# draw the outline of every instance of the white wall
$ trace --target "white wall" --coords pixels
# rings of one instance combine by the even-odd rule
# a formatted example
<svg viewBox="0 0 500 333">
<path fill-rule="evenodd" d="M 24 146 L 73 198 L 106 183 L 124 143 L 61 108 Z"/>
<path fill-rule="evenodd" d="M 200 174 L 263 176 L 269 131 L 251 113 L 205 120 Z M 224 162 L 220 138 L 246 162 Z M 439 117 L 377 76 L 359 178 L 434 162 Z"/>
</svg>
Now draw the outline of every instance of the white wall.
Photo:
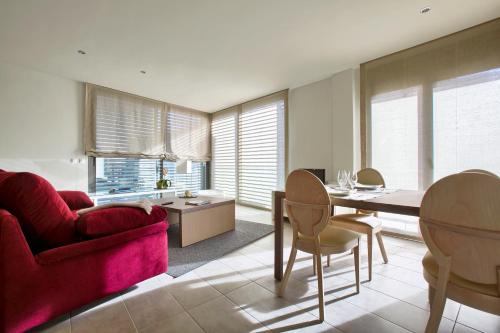
<svg viewBox="0 0 500 333">
<path fill-rule="evenodd" d="M 333 118 L 332 83 L 330 78 L 304 86 L 289 91 L 289 112 L 288 116 L 289 122 L 289 171 L 300 168 L 322 168 L 326 169 L 326 179 L 332 179 L 333 157 L 332 153 L 333 149 L 333 137 L 332 126 Z"/>
<path fill-rule="evenodd" d="M 15 171 L 28 171 L 36 173 L 46 178 L 58 189 L 77 189 L 87 191 L 88 183 L 87 161 L 83 151 L 84 84 L 82 83 L 7 63 L 0 63 L 0 168 Z M 70 163 L 71 158 L 82 159 L 83 163 Z"/>
<path fill-rule="evenodd" d="M 359 98 L 357 86 L 359 85 L 358 74 L 358 70 L 349 69 L 333 75 L 332 80 L 333 114 L 333 152 L 333 172 L 336 178 L 338 170 L 343 169 L 350 170 L 359 169 L 359 156 L 358 151 L 360 151 L 359 140 L 359 110 L 357 101 Z"/>
<path fill-rule="evenodd" d="M 87 191 L 88 181 L 87 161 L 83 151 L 84 86 L 82 83 L 18 66 L 0 62 L 0 169 L 34 172 L 46 178 L 58 189 L 77 189 Z M 325 168 L 327 180 L 334 181 L 339 168 L 351 169 L 359 167 L 359 70 L 351 69 L 336 74 L 329 78 L 290 90 L 289 99 L 289 170 L 300 168 Z M 82 158 L 85 163 L 79 164 L 69 163 L 71 158 Z"/>
<path fill-rule="evenodd" d="M 289 99 L 289 171 L 299 168 L 326 168 L 326 181 L 335 181 L 338 169 L 346 169 L 350 170 L 359 169 L 359 69 L 350 69 L 333 75 L 330 78 L 290 90 Z"/>
</svg>

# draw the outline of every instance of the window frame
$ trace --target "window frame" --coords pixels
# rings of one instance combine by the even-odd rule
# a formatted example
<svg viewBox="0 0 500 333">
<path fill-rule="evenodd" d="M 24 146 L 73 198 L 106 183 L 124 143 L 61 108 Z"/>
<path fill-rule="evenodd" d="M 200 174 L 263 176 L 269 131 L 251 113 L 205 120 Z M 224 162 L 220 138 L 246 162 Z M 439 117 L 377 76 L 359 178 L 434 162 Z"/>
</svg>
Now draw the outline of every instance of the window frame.
<svg viewBox="0 0 500 333">
<path fill-rule="evenodd" d="M 100 157 L 98 157 L 88 156 L 88 193 L 96 193 L 97 188 L 96 167 L 96 159 Z M 202 188 L 199 190 L 204 190 L 209 188 L 211 176 L 210 175 L 210 161 L 201 161 L 198 163 L 205 163 L 205 172 L 201 174 L 201 180 Z M 170 161 L 163 159 L 159 159 L 160 163 L 160 171 L 163 167 L 165 162 L 176 162 L 174 161 Z M 114 158 L 112 157 L 101 157 L 102 158 Z M 161 175 L 156 175 L 159 176 Z"/>
</svg>

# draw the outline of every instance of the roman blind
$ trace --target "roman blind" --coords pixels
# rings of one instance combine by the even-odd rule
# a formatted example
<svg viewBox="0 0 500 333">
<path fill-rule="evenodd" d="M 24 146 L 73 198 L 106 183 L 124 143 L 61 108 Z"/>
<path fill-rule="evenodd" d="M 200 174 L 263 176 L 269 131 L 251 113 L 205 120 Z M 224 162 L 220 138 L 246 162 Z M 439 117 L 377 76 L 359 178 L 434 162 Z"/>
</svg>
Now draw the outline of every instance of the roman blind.
<svg viewBox="0 0 500 333">
<path fill-rule="evenodd" d="M 212 188 L 224 191 L 226 195 L 234 196 L 239 203 L 266 208 L 270 208 L 272 191 L 284 187 L 285 169 L 285 160 L 286 142 L 285 142 L 287 91 L 283 91 L 215 113 L 212 118 Z"/>
<path fill-rule="evenodd" d="M 210 114 L 174 105 L 168 105 L 167 109 L 166 146 L 166 155 L 169 160 L 187 159 L 197 161 L 205 161 L 210 160 Z"/>
<path fill-rule="evenodd" d="M 238 139 L 237 128 L 239 107 L 234 107 L 227 110 L 213 114 L 212 121 L 212 153 L 214 157 L 212 161 L 212 187 L 219 190 L 223 191 L 225 195 L 236 198 L 237 190 L 237 167 Z"/>
<path fill-rule="evenodd" d="M 159 102 L 112 90 L 107 88 L 87 84 L 86 105 L 85 140 L 85 148 L 87 155 L 91 156 L 160 158 L 164 154 L 165 148 L 165 122 L 164 103 Z"/>
<path fill-rule="evenodd" d="M 496 134 L 500 129 L 498 114 L 498 71 L 500 67 L 500 18 L 460 32 L 365 63 L 361 65 L 361 134 L 362 166 L 370 166 L 378 169 L 383 173 L 389 187 L 425 189 L 438 179 L 448 174 L 468 168 L 482 168 L 498 172 L 500 167 L 500 157 L 490 147 L 500 145 L 500 137 Z"/>
<path fill-rule="evenodd" d="M 85 143 L 86 155 L 100 157 L 160 158 L 171 160 L 186 159 L 197 161 L 208 161 L 210 157 L 210 114 L 134 95 L 95 85 L 86 84 Z"/>
</svg>

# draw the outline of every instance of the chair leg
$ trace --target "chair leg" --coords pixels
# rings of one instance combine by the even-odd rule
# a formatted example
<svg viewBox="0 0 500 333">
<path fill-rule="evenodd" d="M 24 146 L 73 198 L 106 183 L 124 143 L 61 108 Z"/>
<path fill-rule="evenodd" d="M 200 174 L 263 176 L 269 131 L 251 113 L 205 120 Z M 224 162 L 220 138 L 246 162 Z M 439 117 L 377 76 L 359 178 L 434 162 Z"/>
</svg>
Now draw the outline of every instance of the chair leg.
<svg viewBox="0 0 500 333">
<path fill-rule="evenodd" d="M 284 293 L 287 284 L 296 258 L 297 250 L 293 245 L 292 248 L 285 273 L 280 285 L 278 292 L 278 296 L 282 297 Z"/>
<path fill-rule="evenodd" d="M 367 234 L 368 252 L 368 271 L 369 279 L 367 280 L 371 281 L 372 279 L 372 257 L 373 239 L 373 235 L 372 231 L 369 231 Z"/>
<path fill-rule="evenodd" d="M 359 270 L 360 270 L 359 251 L 359 244 L 353 249 L 354 255 L 355 272 L 356 286 L 356 293 L 359 293 L 360 285 L 360 274 Z"/>
<path fill-rule="evenodd" d="M 315 255 L 313 255 L 313 275 L 316 276 L 317 274 L 317 259 Z"/>
<path fill-rule="evenodd" d="M 388 263 L 388 259 L 387 255 L 383 241 L 381 231 L 380 231 L 376 233 L 376 235 L 380 250 L 383 257 L 384 263 L 386 264 Z"/>
<path fill-rule="evenodd" d="M 331 263 L 331 255 L 328 255 L 327 258 L 327 267 L 330 267 Z"/>
<path fill-rule="evenodd" d="M 433 298 L 430 315 L 426 328 L 425 333 L 437 333 L 446 302 L 446 290 L 449 277 L 449 266 L 447 267 L 440 267 L 438 277 L 437 285 L 434 291 L 429 293 L 433 293 Z"/>
<path fill-rule="evenodd" d="M 316 262 L 317 264 L 317 270 L 318 278 L 317 276 L 318 283 L 318 287 L 319 307 L 319 318 L 320 322 L 324 322 L 324 299 L 323 278 L 323 269 L 321 257 L 321 254 L 319 254 L 318 253 Z"/>
<path fill-rule="evenodd" d="M 434 297 L 436 290 L 430 285 L 428 285 L 428 301 L 431 308 L 432 308 L 432 304 L 434 299 Z"/>
</svg>

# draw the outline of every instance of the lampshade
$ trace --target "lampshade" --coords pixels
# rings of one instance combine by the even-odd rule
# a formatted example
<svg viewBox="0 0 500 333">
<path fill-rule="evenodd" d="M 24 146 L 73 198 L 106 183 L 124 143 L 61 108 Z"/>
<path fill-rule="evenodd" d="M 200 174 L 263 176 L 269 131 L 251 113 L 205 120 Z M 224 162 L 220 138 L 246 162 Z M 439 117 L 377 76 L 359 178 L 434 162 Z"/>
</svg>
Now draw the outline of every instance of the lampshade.
<svg viewBox="0 0 500 333">
<path fill-rule="evenodd" d="M 192 172 L 192 161 L 190 160 L 180 160 L 176 161 L 176 173 L 179 174 L 191 174 Z"/>
</svg>

